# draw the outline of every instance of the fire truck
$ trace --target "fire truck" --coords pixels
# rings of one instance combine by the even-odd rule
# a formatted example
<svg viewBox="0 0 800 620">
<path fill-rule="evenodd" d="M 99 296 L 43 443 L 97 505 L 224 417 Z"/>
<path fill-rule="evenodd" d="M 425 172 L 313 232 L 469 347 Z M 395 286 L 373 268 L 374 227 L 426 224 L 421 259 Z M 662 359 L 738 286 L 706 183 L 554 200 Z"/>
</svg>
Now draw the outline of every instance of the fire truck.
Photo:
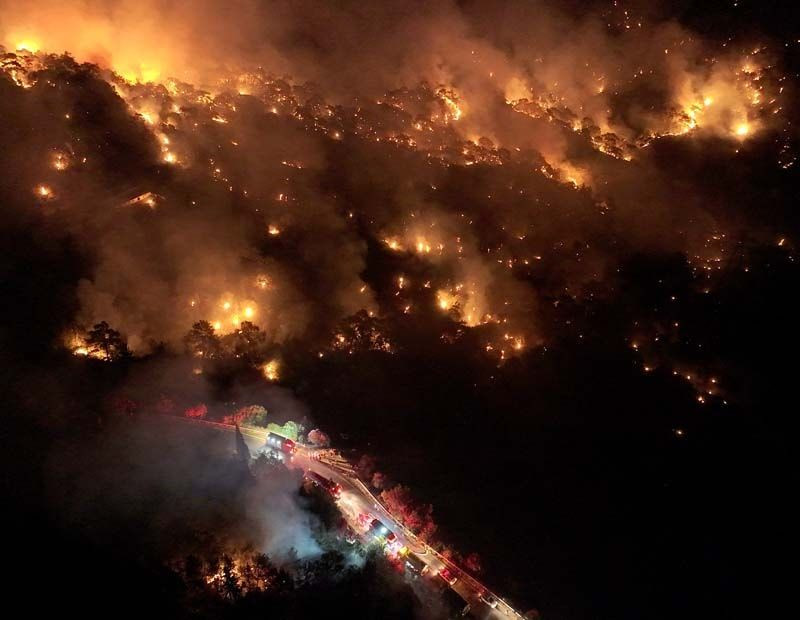
<svg viewBox="0 0 800 620">
<path fill-rule="evenodd" d="M 340 485 L 332 480 L 325 477 L 313 471 L 308 471 L 306 475 L 314 484 L 324 489 L 335 499 L 339 498 L 342 490 Z"/>
<path fill-rule="evenodd" d="M 267 434 L 266 443 L 266 447 L 277 453 L 281 453 L 290 458 L 296 452 L 297 447 L 294 441 L 275 433 L 271 432 Z"/>
</svg>

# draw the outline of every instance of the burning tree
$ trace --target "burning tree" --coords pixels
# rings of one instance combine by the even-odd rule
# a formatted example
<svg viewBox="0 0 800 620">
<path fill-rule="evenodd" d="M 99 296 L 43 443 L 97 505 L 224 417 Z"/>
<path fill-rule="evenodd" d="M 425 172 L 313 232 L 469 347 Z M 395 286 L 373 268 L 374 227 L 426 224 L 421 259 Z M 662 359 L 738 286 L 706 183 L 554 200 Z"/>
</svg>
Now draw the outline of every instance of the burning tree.
<svg viewBox="0 0 800 620">
<path fill-rule="evenodd" d="M 114 361 L 129 356 L 129 351 L 126 343 L 120 332 L 110 327 L 106 320 L 94 325 L 94 327 L 87 332 L 86 343 L 86 347 L 93 357 L 97 357 L 106 361 Z"/>
<path fill-rule="evenodd" d="M 239 329 L 227 337 L 231 344 L 232 350 L 235 356 L 255 365 L 264 359 L 267 342 L 266 335 L 260 331 L 259 327 L 250 321 L 243 321 Z"/>
<path fill-rule="evenodd" d="M 222 557 L 217 570 L 211 575 L 206 578 L 208 584 L 218 592 L 222 596 L 231 600 L 239 598 L 243 592 L 239 580 L 239 568 L 231 557 L 226 554 Z"/>
<path fill-rule="evenodd" d="M 241 572 L 241 585 L 246 592 L 255 591 L 263 591 L 271 588 L 276 585 L 279 580 L 287 578 L 286 575 L 281 573 L 270 560 L 268 556 L 262 553 L 257 555 L 249 562 L 243 565 Z"/>
<path fill-rule="evenodd" d="M 375 351 L 392 352 L 391 342 L 383 333 L 385 329 L 385 322 L 369 314 L 366 310 L 361 310 L 341 323 L 333 341 L 332 348 L 350 353 L 369 351 Z"/>
<path fill-rule="evenodd" d="M 216 334 L 213 326 L 207 321 L 199 321 L 194 323 L 191 329 L 184 339 L 188 349 L 194 356 L 210 359 L 216 358 L 220 355 L 222 348 L 220 340 Z"/>
</svg>

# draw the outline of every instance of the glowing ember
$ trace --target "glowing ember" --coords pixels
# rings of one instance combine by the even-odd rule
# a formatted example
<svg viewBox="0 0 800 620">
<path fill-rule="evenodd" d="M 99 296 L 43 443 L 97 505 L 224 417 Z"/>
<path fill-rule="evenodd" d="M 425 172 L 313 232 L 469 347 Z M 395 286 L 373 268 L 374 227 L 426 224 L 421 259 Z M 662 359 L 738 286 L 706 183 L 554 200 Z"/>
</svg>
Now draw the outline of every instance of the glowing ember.
<svg viewBox="0 0 800 620">
<path fill-rule="evenodd" d="M 51 187 L 47 185 L 42 184 L 35 188 L 35 193 L 40 199 L 45 200 L 49 200 L 54 198 L 54 193 Z"/>
<path fill-rule="evenodd" d="M 398 251 L 402 248 L 398 240 L 393 238 L 388 238 L 384 240 L 384 242 L 389 248 L 390 249 L 394 251 Z"/>
<path fill-rule="evenodd" d="M 54 169 L 58 171 L 62 171 L 66 170 L 69 166 L 69 159 L 65 154 L 60 152 L 55 152 L 52 158 L 52 165 Z"/>
</svg>

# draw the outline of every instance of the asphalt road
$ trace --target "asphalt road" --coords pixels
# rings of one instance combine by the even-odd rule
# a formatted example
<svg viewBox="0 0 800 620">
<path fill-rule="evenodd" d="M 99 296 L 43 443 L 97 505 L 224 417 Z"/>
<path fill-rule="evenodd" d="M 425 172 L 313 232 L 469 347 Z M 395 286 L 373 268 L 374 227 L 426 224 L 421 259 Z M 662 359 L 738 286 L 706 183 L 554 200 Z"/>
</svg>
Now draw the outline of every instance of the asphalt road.
<svg viewBox="0 0 800 620">
<path fill-rule="evenodd" d="M 350 464 L 333 450 L 318 450 L 297 444 L 297 451 L 286 466 L 315 472 L 340 484 L 342 492 L 337 504 L 348 523 L 355 531 L 364 534 L 364 519 L 359 520 L 359 515 L 368 514 L 373 518 L 377 518 L 395 534 L 400 543 L 416 554 L 430 568 L 426 574 L 435 577 L 443 568 L 448 567 L 451 573 L 458 576 L 458 580 L 450 587 L 469 604 L 472 615 L 483 620 L 520 619 L 522 615 L 481 583 L 461 570 L 423 542 L 392 517 L 358 477 Z M 242 435 L 251 453 L 255 455 L 265 450 L 266 431 L 248 428 L 240 428 Z M 184 418 L 177 418 L 188 422 L 217 428 L 222 431 L 234 432 L 235 426 Z M 482 595 L 492 595 L 497 602 L 496 608 L 492 608 L 481 600 Z"/>
</svg>

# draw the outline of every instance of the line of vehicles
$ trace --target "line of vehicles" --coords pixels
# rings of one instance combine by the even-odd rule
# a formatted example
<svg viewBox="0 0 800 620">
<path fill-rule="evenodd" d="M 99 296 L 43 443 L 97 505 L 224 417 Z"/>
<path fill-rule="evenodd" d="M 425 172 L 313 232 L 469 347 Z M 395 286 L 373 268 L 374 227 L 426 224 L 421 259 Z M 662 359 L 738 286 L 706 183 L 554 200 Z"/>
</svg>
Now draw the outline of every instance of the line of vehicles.
<svg viewBox="0 0 800 620">
<path fill-rule="evenodd" d="M 363 513 L 359 516 L 359 522 L 367 537 L 385 545 L 389 553 L 394 554 L 402 560 L 404 568 L 414 575 L 420 577 L 430 573 L 430 566 L 417 555 L 399 542 L 395 533 L 388 528 L 383 522 L 371 515 Z M 297 444 L 292 440 L 270 431 L 267 435 L 265 448 L 279 458 L 290 461 L 297 450 Z M 446 591 L 450 594 L 454 605 L 461 604 L 458 616 L 470 616 L 470 606 L 451 588 L 458 582 L 458 571 L 453 567 L 446 566 L 433 575 L 440 577 L 447 585 Z M 327 492 L 335 501 L 341 498 L 342 489 L 340 484 L 312 470 L 306 470 L 304 475 L 313 484 Z M 479 599 L 492 609 L 497 608 L 498 600 L 491 594 L 484 590 L 479 595 Z M 354 534 L 352 528 L 348 528 Z"/>
</svg>

